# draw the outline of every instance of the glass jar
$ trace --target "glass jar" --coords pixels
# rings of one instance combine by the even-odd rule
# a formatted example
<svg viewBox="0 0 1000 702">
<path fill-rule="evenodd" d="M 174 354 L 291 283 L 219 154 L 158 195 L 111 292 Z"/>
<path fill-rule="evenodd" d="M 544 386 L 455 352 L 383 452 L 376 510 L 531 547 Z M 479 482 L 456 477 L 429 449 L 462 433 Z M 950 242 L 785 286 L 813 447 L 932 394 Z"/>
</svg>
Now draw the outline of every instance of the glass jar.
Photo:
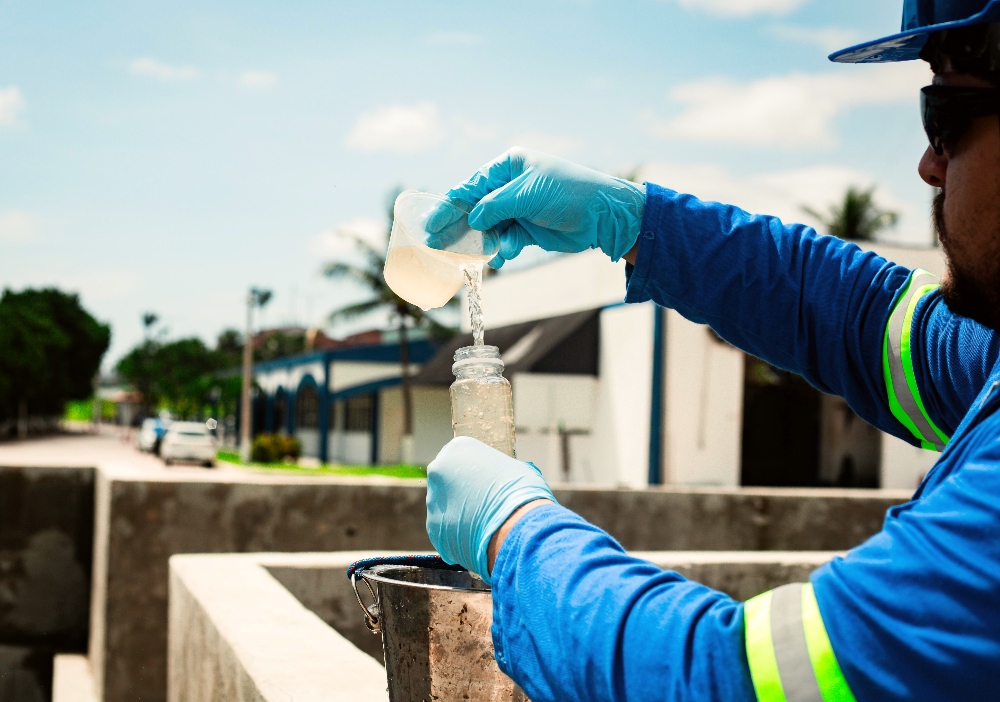
<svg viewBox="0 0 1000 702">
<path fill-rule="evenodd" d="M 456 379 L 450 388 L 453 430 L 455 436 L 468 436 L 477 439 L 510 456 L 515 457 L 515 434 L 511 388 L 510 384 L 502 374 L 504 366 L 497 347 L 485 345 L 461 347 L 455 352 L 453 369 Z"/>
</svg>

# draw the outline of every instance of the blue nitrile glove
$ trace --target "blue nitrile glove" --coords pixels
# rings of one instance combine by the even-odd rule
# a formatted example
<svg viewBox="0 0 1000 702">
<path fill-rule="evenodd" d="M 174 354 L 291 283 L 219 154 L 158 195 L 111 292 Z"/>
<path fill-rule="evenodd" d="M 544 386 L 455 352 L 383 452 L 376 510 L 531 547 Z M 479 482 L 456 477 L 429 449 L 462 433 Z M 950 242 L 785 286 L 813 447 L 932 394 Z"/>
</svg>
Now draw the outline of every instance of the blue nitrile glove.
<svg viewBox="0 0 1000 702">
<path fill-rule="evenodd" d="M 534 244 L 548 251 L 577 252 L 598 247 L 615 262 L 630 250 L 638 239 L 645 203 L 645 187 L 619 178 L 612 177 L 554 156 L 515 146 L 481 169 L 466 182 L 448 191 L 447 197 L 474 205 L 468 217 L 468 224 L 479 231 L 495 227 L 500 233 L 500 253 L 488 264 L 495 269 L 501 267 L 505 261 L 515 258 L 525 246 Z"/>
<path fill-rule="evenodd" d="M 513 512 L 526 503 L 540 499 L 556 500 L 537 467 L 517 460 L 475 439 L 468 437 L 457 437 L 444 446 L 427 468 L 427 530 L 431 543 L 445 561 L 463 566 L 489 583 L 488 549 L 491 538 Z"/>
</svg>

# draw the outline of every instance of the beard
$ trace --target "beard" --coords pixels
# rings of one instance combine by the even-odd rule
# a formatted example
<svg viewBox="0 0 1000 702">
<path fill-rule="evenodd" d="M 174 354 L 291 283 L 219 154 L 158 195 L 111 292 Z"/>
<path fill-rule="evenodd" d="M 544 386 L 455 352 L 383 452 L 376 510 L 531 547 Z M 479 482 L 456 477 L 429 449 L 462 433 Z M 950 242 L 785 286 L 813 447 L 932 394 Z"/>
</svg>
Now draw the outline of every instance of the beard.
<svg viewBox="0 0 1000 702">
<path fill-rule="evenodd" d="M 944 212 L 945 195 L 942 189 L 933 200 L 933 219 L 936 231 L 946 256 L 947 272 L 941 286 L 942 295 L 946 304 L 954 314 L 969 318 L 991 329 L 1000 331 L 1000 234 L 995 234 L 990 240 L 991 244 L 986 251 L 970 251 L 956 243 L 954 231 L 949 231 L 946 226 Z"/>
</svg>

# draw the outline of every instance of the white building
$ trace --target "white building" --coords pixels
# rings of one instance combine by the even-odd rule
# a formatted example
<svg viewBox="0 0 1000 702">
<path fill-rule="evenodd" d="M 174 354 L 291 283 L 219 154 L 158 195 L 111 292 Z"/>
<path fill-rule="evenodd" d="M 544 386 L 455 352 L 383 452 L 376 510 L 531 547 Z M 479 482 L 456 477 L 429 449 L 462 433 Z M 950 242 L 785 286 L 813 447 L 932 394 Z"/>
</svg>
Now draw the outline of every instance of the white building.
<svg viewBox="0 0 1000 702">
<path fill-rule="evenodd" d="M 402 421 L 400 348 L 398 343 L 379 343 L 304 354 L 256 364 L 254 370 L 257 392 L 254 401 L 253 433 L 279 432 L 293 435 L 299 439 L 304 457 L 346 464 L 398 463 L 401 459 L 400 444 Z M 414 462 L 427 463 L 451 436 L 447 389 L 418 387 L 413 390 L 414 416 Z M 432 356 L 437 349 L 427 340 L 416 340 L 408 344 L 411 374 L 420 370 L 420 365 Z"/>
</svg>

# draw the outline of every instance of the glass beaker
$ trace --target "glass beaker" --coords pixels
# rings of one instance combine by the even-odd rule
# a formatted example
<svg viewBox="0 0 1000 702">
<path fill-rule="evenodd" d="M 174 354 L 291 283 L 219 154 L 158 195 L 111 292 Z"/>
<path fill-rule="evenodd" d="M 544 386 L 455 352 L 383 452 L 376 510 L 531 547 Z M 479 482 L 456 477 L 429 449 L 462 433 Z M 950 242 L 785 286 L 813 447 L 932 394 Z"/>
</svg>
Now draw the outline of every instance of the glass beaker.
<svg viewBox="0 0 1000 702">
<path fill-rule="evenodd" d="M 405 190 L 395 200 L 393 219 L 384 272 L 386 283 L 400 297 L 424 310 L 428 310 L 443 306 L 460 290 L 464 282 L 461 266 L 474 263 L 481 264 L 493 258 L 499 250 L 499 235 L 493 228 L 482 232 L 468 227 L 469 205 L 436 194 Z"/>
<path fill-rule="evenodd" d="M 456 378 L 450 389 L 453 428 L 455 436 L 467 436 L 477 439 L 510 456 L 515 458 L 515 432 L 511 388 L 510 384 L 502 374 L 504 365 L 496 346 L 480 345 L 459 348 L 455 353 L 452 370 Z"/>
</svg>

